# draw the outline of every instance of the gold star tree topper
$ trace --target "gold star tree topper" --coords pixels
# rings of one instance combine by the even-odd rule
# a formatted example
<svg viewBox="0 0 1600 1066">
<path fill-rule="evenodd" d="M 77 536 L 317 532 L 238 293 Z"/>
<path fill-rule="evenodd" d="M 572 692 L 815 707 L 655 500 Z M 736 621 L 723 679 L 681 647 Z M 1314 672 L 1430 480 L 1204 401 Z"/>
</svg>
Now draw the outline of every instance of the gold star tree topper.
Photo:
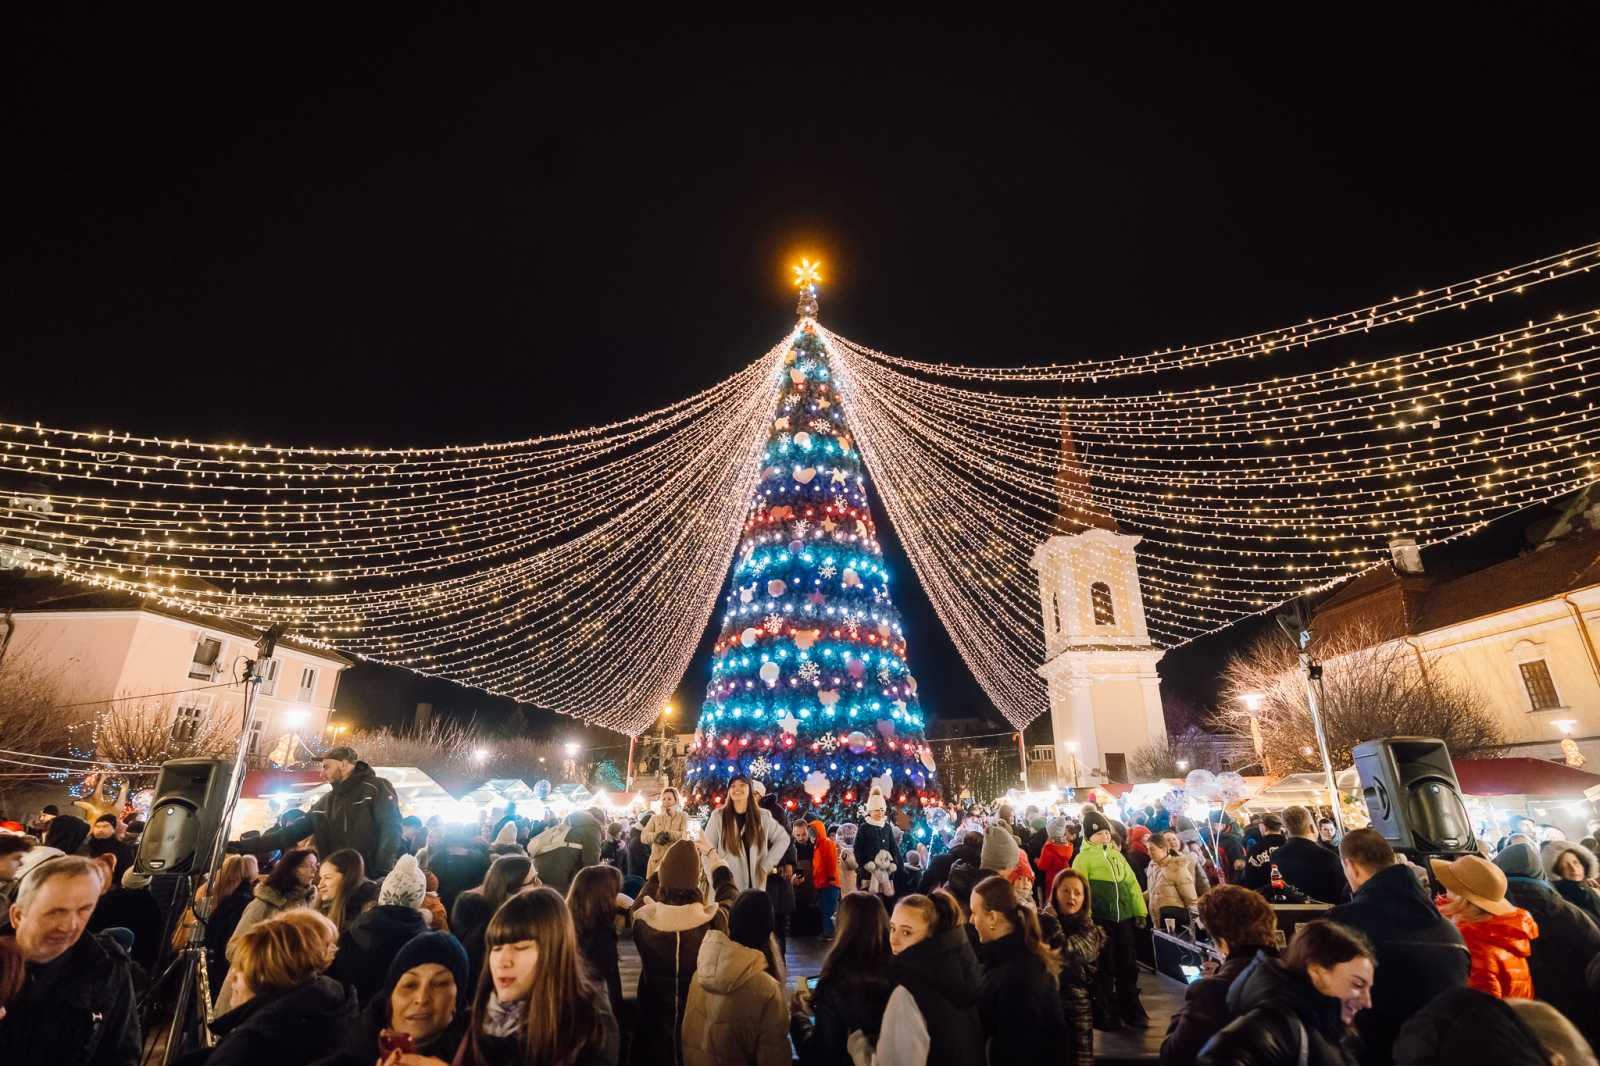
<svg viewBox="0 0 1600 1066">
<path fill-rule="evenodd" d="M 798 314 L 806 318 L 815 318 L 818 312 L 817 285 L 822 281 L 820 260 L 814 261 L 803 257 L 798 265 L 793 266 L 794 284 L 799 290 Z"/>
</svg>

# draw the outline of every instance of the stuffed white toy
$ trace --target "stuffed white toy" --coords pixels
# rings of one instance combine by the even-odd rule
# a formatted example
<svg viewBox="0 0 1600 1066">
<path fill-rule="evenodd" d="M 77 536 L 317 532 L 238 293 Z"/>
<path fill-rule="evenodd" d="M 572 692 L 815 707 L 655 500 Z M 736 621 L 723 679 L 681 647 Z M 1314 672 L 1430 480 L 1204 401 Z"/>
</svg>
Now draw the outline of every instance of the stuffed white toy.
<svg viewBox="0 0 1600 1066">
<path fill-rule="evenodd" d="M 870 874 L 869 891 L 874 894 L 889 896 L 895 895 L 892 875 L 897 869 L 892 856 L 887 850 L 879 850 L 873 860 L 867 862 L 866 869 Z"/>
</svg>

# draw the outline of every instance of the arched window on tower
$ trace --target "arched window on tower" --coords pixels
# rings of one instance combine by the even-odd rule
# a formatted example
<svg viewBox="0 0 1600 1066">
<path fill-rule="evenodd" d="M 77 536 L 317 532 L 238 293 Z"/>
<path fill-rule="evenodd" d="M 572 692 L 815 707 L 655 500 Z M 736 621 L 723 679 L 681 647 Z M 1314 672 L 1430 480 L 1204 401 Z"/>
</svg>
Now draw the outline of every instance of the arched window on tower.
<svg viewBox="0 0 1600 1066">
<path fill-rule="evenodd" d="M 1094 622 L 1097 625 L 1115 625 L 1115 615 L 1111 590 L 1105 582 L 1095 582 L 1090 587 Z"/>
</svg>

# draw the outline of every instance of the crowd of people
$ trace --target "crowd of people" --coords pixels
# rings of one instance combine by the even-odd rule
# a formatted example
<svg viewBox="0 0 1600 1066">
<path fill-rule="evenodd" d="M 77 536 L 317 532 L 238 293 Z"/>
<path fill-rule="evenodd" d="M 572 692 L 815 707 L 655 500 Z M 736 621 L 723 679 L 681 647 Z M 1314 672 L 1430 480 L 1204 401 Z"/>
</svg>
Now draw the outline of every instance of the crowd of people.
<svg viewBox="0 0 1600 1066">
<path fill-rule="evenodd" d="M 308 813 L 236 842 L 190 903 L 161 900 L 132 863 L 138 827 L 116 818 L 92 826 L 47 810 L 31 834 L 0 834 L 0 889 L 9 901 L 0 949 L 0 1046 L 7 1061 L 118 1066 L 140 1061 L 140 1001 L 156 959 L 198 937 L 205 954 L 212 1047 L 180 1048 L 190 1066 L 303 1063 L 337 1066 L 610 1066 L 916 1066 L 1047 1062 L 1083 1066 L 1094 1061 L 1096 1032 L 1152 1025 L 1141 996 L 1139 959 L 1156 928 L 1213 950 L 1218 960 L 1189 985 L 1160 1050 L 1166 1064 L 1434 1064 L 1494 1046 L 1501 1061 L 1590 1065 L 1600 1032 L 1600 907 L 1593 841 L 1536 840 L 1524 825 L 1479 854 L 1411 866 L 1371 829 L 1344 834 L 1306 808 L 1200 824 L 1161 809 L 965 807 L 914 823 L 874 788 L 851 821 L 796 818 L 756 781 L 736 777 L 701 824 L 671 788 L 639 816 L 614 817 L 597 808 L 531 820 L 511 806 L 473 826 L 401 817 L 388 785 L 346 748 L 324 763 L 333 791 Z M 816 938 L 826 947 L 819 976 L 791 982 L 784 962 L 790 937 Z M 1285 943 L 1274 903 L 1329 904 Z M 624 1000 L 620 945 L 631 940 L 640 963 L 637 996 Z"/>
</svg>

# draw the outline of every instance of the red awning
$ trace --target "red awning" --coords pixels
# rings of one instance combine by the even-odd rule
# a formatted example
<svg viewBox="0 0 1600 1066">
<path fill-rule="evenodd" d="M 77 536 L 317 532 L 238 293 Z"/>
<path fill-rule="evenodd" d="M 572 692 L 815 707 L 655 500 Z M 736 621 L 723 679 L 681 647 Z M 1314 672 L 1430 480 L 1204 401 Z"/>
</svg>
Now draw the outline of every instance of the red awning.
<svg viewBox="0 0 1600 1066">
<path fill-rule="evenodd" d="M 271 770 L 248 770 L 240 793 L 243 798 L 262 798 L 284 792 L 301 792 L 323 783 L 321 770 L 293 771 Z"/>
<path fill-rule="evenodd" d="M 1586 789 L 1600 785 L 1600 775 L 1569 767 L 1563 763 L 1525 757 L 1494 759 L 1470 759 L 1454 760 L 1454 766 L 1463 794 L 1484 797 L 1522 795 L 1551 799 L 1582 797 Z"/>
</svg>

